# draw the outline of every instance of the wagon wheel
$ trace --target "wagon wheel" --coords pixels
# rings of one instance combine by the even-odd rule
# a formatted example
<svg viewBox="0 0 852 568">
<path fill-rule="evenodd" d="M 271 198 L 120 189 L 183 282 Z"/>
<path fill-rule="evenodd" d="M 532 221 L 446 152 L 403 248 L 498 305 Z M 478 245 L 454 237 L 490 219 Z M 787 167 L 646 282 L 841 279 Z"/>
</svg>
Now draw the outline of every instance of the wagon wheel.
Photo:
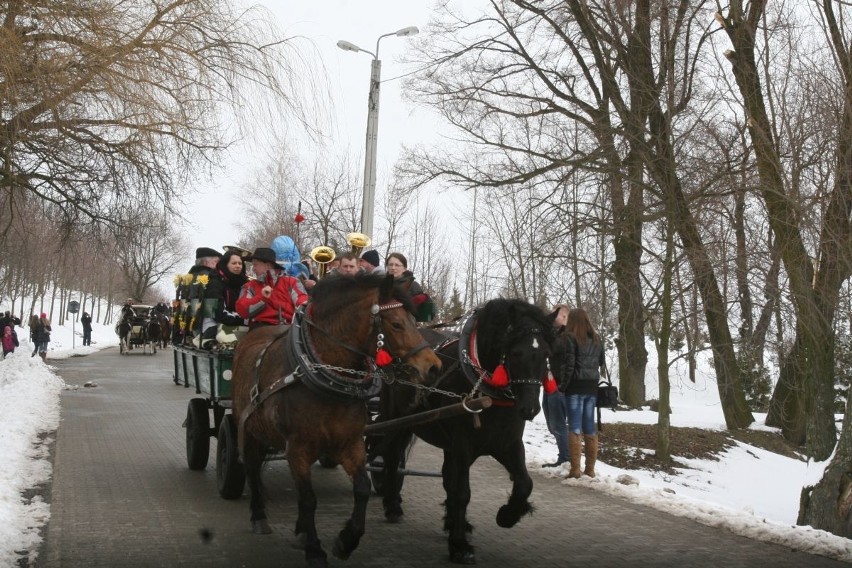
<svg viewBox="0 0 852 568">
<path fill-rule="evenodd" d="M 237 430 L 232 414 L 226 414 L 221 421 L 218 432 L 216 467 L 217 485 L 220 496 L 230 500 L 239 498 L 243 492 L 246 474 L 243 466 L 239 461 L 239 456 L 237 440 Z"/>
<path fill-rule="evenodd" d="M 207 400 L 199 398 L 194 398 L 189 401 L 186 420 L 184 424 L 186 431 L 186 451 L 188 467 L 192 470 L 205 470 L 208 461 L 210 444 L 209 440 L 210 434 L 210 421 Z"/>
</svg>

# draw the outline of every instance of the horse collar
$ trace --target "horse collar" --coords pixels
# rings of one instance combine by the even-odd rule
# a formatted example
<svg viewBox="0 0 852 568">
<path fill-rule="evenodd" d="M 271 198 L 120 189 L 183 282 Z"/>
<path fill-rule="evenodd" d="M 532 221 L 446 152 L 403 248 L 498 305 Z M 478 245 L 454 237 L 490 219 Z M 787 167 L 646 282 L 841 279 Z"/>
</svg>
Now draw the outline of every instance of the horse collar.
<svg viewBox="0 0 852 568">
<path fill-rule="evenodd" d="M 512 403 L 514 396 L 509 386 L 498 388 L 488 384 L 492 376 L 490 372 L 482 367 L 478 358 L 477 337 L 477 320 L 475 312 L 465 320 L 463 324 L 458 346 L 459 352 L 459 359 L 463 373 L 473 387 L 492 398 Z"/>
<path fill-rule="evenodd" d="M 352 378 L 339 373 L 337 368 L 333 368 L 320 362 L 317 357 L 307 330 L 306 323 L 310 322 L 303 309 L 298 309 L 294 315 L 290 336 L 289 347 L 290 355 L 297 366 L 296 371 L 303 383 L 309 388 L 322 395 L 331 395 L 340 398 L 367 400 L 378 395 L 381 388 L 383 374 L 379 372 L 369 372 L 353 371 L 360 374 L 367 375 L 366 379 Z"/>
</svg>

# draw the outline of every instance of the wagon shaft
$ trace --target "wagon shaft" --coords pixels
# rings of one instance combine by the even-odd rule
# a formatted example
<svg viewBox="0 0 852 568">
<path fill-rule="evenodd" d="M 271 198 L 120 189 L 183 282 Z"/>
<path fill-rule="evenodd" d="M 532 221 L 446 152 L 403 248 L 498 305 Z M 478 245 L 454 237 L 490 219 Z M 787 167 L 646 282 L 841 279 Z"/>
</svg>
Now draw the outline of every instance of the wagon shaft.
<svg viewBox="0 0 852 568">
<path fill-rule="evenodd" d="M 482 396 L 466 402 L 444 406 L 439 408 L 385 421 L 381 421 L 368 425 L 365 429 L 365 434 L 370 435 L 383 433 L 392 430 L 404 427 L 418 425 L 462 414 L 466 412 L 477 412 L 481 410 L 489 408 L 492 404 L 492 399 L 487 396 Z"/>
</svg>

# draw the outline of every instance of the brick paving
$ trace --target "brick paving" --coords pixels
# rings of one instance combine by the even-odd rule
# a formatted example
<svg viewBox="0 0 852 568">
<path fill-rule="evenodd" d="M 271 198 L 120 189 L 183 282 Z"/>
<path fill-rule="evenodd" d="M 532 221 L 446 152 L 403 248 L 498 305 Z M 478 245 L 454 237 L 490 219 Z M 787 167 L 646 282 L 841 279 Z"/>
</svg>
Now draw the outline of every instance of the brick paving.
<svg viewBox="0 0 852 568">
<path fill-rule="evenodd" d="M 51 503 L 51 516 L 36 566 L 47 568 L 71 567 L 164 566 L 258 567 L 304 565 L 302 552 L 292 547 L 296 506 L 293 488 L 285 462 L 271 462 L 264 471 L 272 535 L 251 535 L 247 496 L 231 502 L 217 496 L 215 472 L 215 439 L 211 440 L 211 458 L 206 471 L 190 471 L 186 464 L 183 422 L 192 392 L 171 382 L 171 351 L 123 356 L 112 349 L 92 355 L 53 363 L 69 385 L 94 380 L 100 386 L 62 392 L 62 418 L 55 442 L 53 483 L 46 495 Z M 842 563 L 778 546 L 757 542 L 584 488 L 560 486 L 559 481 L 534 476 L 536 512 L 512 529 L 500 529 L 493 520 L 500 505 L 504 503 L 511 485 L 503 469 L 490 459 L 482 459 L 472 467 L 472 500 L 469 513 L 479 565 L 555 567 L 576 566 L 678 566 L 773 567 L 838 566 Z M 332 566 L 414 568 L 450 565 L 442 525 L 443 490 L 437 478 L 407 478 L 404 523 L 392 526 L 384 522 L 379 497 L 369 503 L 367 533 L 349 562 L 329 557 Z M 312 474 L 319 501 L 316 524 L 327 550 L 351 510 L 350 482 L 340 470 L 315 467 Z M 440 452 L 420 442 L 408 463 L 413 469 L 440 470 Z"/>
</svg>

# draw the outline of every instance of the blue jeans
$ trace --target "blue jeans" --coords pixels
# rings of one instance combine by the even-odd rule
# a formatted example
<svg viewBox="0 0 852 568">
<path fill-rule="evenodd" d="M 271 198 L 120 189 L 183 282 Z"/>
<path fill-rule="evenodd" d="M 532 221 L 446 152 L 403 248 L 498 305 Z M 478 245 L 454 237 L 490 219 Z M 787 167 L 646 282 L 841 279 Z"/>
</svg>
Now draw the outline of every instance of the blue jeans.
<svg viewBox="0 0 852 568">
<path fill-rule="evenodd" d="M 565 396 L 568 400 L 568 423 L 569 431 L 576 434 L 595 435 L 596 433 L 595 421 L 596 395 L 592 394 L 573 394 Z"/>
<path fill-rule="evenodd" d="M 566 396 L 557 391 L 552 394 L 544 394 L 543 406 L 544 414 L 548 429 L 554 437 L 556 441 L 558 452 L 558 456 L 557 461 L 567 461 L 569 458 L 568 454 L 567 429 L 566 423 L 568 408 L 568 404 Z"/>
</svg>

